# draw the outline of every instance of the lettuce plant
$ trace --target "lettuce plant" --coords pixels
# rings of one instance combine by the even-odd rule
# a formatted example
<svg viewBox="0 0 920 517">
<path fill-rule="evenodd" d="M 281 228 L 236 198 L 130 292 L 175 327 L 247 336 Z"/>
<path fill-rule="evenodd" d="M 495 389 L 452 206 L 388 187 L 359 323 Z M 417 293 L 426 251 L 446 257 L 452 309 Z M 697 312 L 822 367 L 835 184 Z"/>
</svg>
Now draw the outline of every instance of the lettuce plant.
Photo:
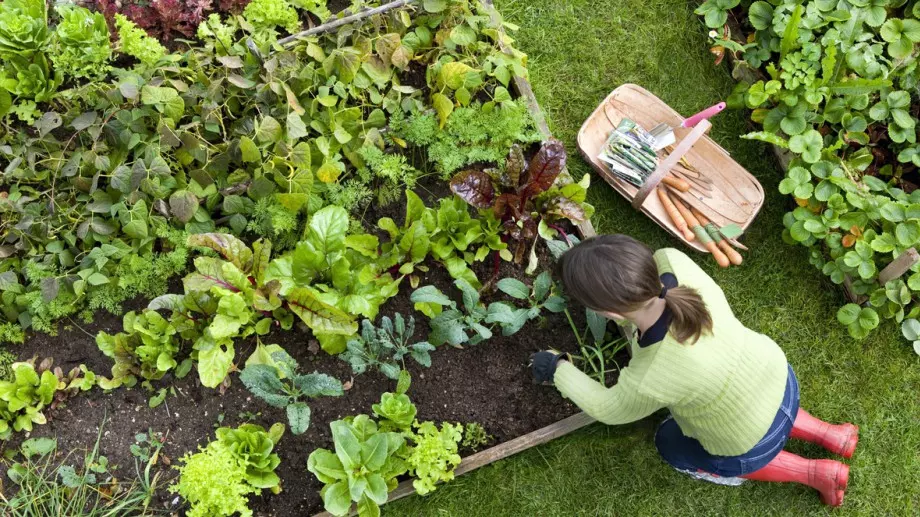
<svg viewBox="0 0 920 517">
<path fill-rule="evenodd" d="M 0 5 L 0 57 L 5 58 L 18 57 L 29 58 L 43 49 L 50 36 L 47 21 L 47 9 L 45 0 L 4 0 Z"/>
<path fill-rule="evenodd" d="M 58 388 L 58 378 L 50 371 L 46 370 L 39 375 L 31 364 L 25 363 L 12 364 L 13 378 L 8 380 L 0 380 L 0 439 L 7 440 L 13 431 L 32 431 L 33 423 L 42 424 L 46 423 L 46 417 L 41 411 L 51 403 Z"/>
<path fill-rule="evenodd" d="M 109 69 L 108 65 L 112 52 L 109 31 L 102 13 L 92 13 L 87 8 L 68 5 L 60 5 L 56 9 L 60 19 L 55 31 L 57 39 L 57 47 L 51 57 L 55 70 L 74 78 L 93 78 L 105 75 Z"/>
<path fill-rule="evenodd" d="M 458 444 L 463 438 L 463 426 L 458 424 L 442 423 L 440 429 L 432 422 L 424 422 L 416 426 L 416 430 L 410 435 L 410 452 L 407 462 L 414 477 L 413 486 L 420 495 L 425 495 L 435 490 L 437 483 L 451 481 L 454 477 L 454 469 L 461 463 L 461 458 L 458 453 Z"/>
<path fill-rule="evenodd" d="M 518 242 L 514 256 L 515 262 L 521 262 L 525 251 L 537 236 L 540 221 L 547 223 L 562 219 L 577 223 L 584 221 L 593 213 L 593 208 L 584 203 L 588 184 L 570 183 L 560 186 L 553 186 L 565 167 L 566 153 L 563 144 L 559 140 L 551 139 L 543 145 L 526 167 L 521 147 L 514 144 L 502 170 L 492 169 L 487 171 L 471 169 L 455 175 L 451 181 L 451 190 L 466 202 L 479 209 L 492 209 L 497 217 L 501 220 L 508 235 Z"/>
<path fill-rule="evenodd" d="M 255 424 L 247 423 L 235 428 L 224 427 L 217 429 L 216 434 L 218 442 L 235 456 L 239 458 L 245 467 L 245 481 L 250 485 L 258 489 L 269 489 L 274 493 L 280 493 L 280 477 L 274 472 L 281 460 L 273 450 L 284 433 L 284 424 L 276 423 L 267 431 L 261 426 Z"/>
<path fill-rule="evenodd" d="M 381 432 L 375 422 L 366 415 L 359 415 L 351 419 L 334 421 L 330 425 L 334 442 L 334 452 L 326 449 L 317 449 L 309 455 L 308 468 L 324 486 L 320 492 L 326 511 L 336 516 L 347 515 L 354 501 L 357 505 L 357 510 L 360 517 L 380 516 L 379 506 L 388 500 L 388 492 L 396 488 L 398 476 L 407 472 L 408 466 L 400 453 L 404 454 L 405 438 L 398 432 Z"/>
<path fill-rule="evenodd" d="M 386 316 L 381 319 L 380 327 L 375 327 L 370 320 L 363 320 L 361 334 L 348 341 L 346 351 L 339 356 L 351 365 L 353 373 L 362 374 L 370 368 L 378 370 L 386 376 L 394 380 L 398 379 L 401 369 L 405 369 L 405 357 L 410 356 L 420 365 L 428 368 L 431 364 L 430 352 L 436 348 L 426 341 L 411 343 L 415 328 L 415 319 L 411 316 L 406 321 L 400 313 L 396 313 L 393 320 Z"/>
<path fill-rule="evenodd" d="M 32 99 L 36 102 L 45 102 L 51 100 L 62 81 L 60 73 L 52 74 L 45 53 L 35 53 L 32 57 L 12 56 L 0 67 L 0 88 L 4 89 L 15 95 L 28 99 Z"/>
<path fill-rule="evenodd" d="M 167 50 L 155 39 L 147 35 L 147 33 L 133 22 L 121 14 L 116 14 L 114 17 L 119 39 L 119 51 L 124 54 L 134 57 L 142 64 L 148 66 L 153 66 L 167 54 Z"/>
<path fill-rule="evenodd" d="M 170 492 L 180 494 L 191 506 L 187 513 L 188 517 L 209 517 L 217 515 L 239 515 L 243 517 L 251 517 L 253 513 L 248 506 L 248 496 L 260 493 L 261 489 L 250 484 L 247 476 L 248 460 L 242 455 L 238 454 L 226 444 L 216 439 L 194 454 L 187 454 L 178 460 L 183 464 L 175 467 L 180 473 L 177 482 L 170 487 Z"/>
<path fill-rule="evenodd" d="M 273 30 L 277 27 L 281 27 L 290 33 L 296 33 L 300 28 L 300 24 L 299 17 L 296 10 L 285 0 L 253 0 L 246 7 L 243 12 L 243 16 L 248 23 L 258 30 Z"/>
<path fill-rule="evenodd" d="M 426 208 L 422 200 L 413 192 L 406 190 L 406 214 L 404 223 L 400 228 L 391 218 L 385 217 L 378 220 L 378 226 L 389 234 L 390 240 L 381 246 L 383 266 L 397 269 L 402 274 L 412 275 L 419 266 L 430 254 L 444 265 L 453 278 L 465 280 L 476 288 L 482 284 L 468 265 L 476 261 L 483 261 L 491 251 L 495 251 L 508 261 L 512 258 L 501 238 L 501 224 L 490 212 L 482 212 L 479 218 L 472 218 L 465 203 L 456 197 L 441 199 L 437 208 Z"/>
<path fill-rule="evenodd" d="M 145 379 L 159 379 L 177 366 L 176 356 L 180 348 L 180 334 L 183 329 L 153 310 L 146 310 L 139 313 L 129 312 L 123 317 L 123 332 L 111 335 L 103 331 L 96 336 L 96 344 L 104 354 L 115 361 L 112 370 L 112 379 L 122 379 L 133 385 L 134 379 L 128 379 L 137 375 Z"/>
<path fill-rule="evenodd" d="M 381 419 L 380 423 L 381 427 L 390 427 L 394 430 L 405 431 L 410 430 L 415 420 L 417 411 L 416 407 L 405 393 L 388 393 L 382 394 L 380 403 L 372 405 L 373 412 Z"/>
<path fill-rule="evenodd" d="M 333 377 L 319 373 L 301 374 L 297 371 L 299 364 L 283 350 L 272 353 L 269 364 L 260 364 L 260 360 L 248 362 L 241 375 L 241 380 L 250 392 L 272 406 L 285 409 L 292 432 L 296 435 L 304 433 L 309 428 L 311 411 L 305 400 L 322 396 L 342 396 L 344 392 L 341 382 Z"/>
</svg>

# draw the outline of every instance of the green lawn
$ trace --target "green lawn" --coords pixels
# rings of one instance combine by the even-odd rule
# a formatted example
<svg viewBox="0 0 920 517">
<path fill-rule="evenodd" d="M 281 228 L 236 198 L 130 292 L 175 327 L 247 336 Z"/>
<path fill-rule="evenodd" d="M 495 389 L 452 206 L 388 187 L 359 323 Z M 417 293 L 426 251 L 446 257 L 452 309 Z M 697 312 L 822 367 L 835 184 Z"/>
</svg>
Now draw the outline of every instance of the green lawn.
<svg viewBox="0 0 920 517">
<path fill-rule="evenodd" d="M 836 310 L 843 302 L 840 291 L 807 262 L 806 248 L 788 246 L 781 241 L 782 217 L 789 200 L 776 191 L 780 174 L 770 152 L 762 145 L 737 138 L 748 130 L 744 113 L 726 112 L 714 120 L 713 136 L 742 164 L 758 177 L 767 192 L 767 203 L 744 240 L 752 248 L 741 267 L 720 271 L 707 256 L 694 255 L 724 289 L 739 318 L 749 326 L 773 337 L 782 346 L 798 374 L 802 391 L 802 407 L 827 420 L 849 420 L 861 426 L 861 443 L 851 463 L 851 480 L 842 515 L 920 515 L 920 360 L 901 338 L 894 324 L 885 324 L 864 342 L 854 342 L 835 321 Z M 658 458 L 652 442 L 659 415 L 634 424 L 617 427 L 597 425 L 461 477 L 425 499 L 417 496 L 387 505 L 383 510 L 389 515 L 793 515 L 826 513 L 815 492 L 801 486 L 750 482 L 734 489 L 691 480 L 673 471 Z M 531 82 L 557 136 L 565 142 L 572 156 L 569 167 L 577 177 L 590 169 L 576 154 L 575 138 L 582 121 L 613 88 L 628 81 L 644 86 L 682 113 L 691 114 L 727 96 L 733 84 L 726 66 L 715 68 L 706 47 L 705 29 L 692 11 L 696 3 L 679 0 L 497 0 L 506 19 L 521 26 L 516 44 L 530 55 Z M 654 247 L 681 245 L 630 206 L 602 181 L 596 181 L 590 199 L 598 208 L 594 221 L 599 232 L 618 232 L 633 235 Z M 792 443 L 791 450 L 816 457 L 824 453 L 815 447 Z"/>
</svg>

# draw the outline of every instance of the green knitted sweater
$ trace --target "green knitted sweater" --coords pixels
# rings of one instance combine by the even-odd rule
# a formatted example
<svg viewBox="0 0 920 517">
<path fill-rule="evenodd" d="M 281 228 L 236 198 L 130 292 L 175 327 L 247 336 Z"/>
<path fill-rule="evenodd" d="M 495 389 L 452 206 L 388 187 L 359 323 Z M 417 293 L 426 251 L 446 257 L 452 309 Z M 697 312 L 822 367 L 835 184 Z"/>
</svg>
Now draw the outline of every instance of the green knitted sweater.
<svg viewBox="0 0 920 517">
<path fill-rule="evenodd" d="M 691 346 L 676 341 L 669 332 L 662 341 L 641 348 L 634 339 L 630 344 L 632 356 L 628 366 L 622 369 L 616 385 L 607 389 L 568 362 L 561 362 L 554 375 L 554 383 L 560 392 L 596 420 L 609 424 L 621 424 L 639 420 L 662 408 L 668 408 L 684 434 L 698 440 L 707 451 L 714 455 L 733 456 L 746 453 L 764 437 L 771 425 L 783 399 L 787 378 L 787 361 L 783 352 L 772 339 L 747 328 L 736 319 L 720 287 L 687 256 L 676 249 L 662 249 L 654 254 L 660 273 L 674 273 L 680 285 L 695 288 L 702 297 L 713 318 L 713 333 L 704 335 Z"/>
</svg>

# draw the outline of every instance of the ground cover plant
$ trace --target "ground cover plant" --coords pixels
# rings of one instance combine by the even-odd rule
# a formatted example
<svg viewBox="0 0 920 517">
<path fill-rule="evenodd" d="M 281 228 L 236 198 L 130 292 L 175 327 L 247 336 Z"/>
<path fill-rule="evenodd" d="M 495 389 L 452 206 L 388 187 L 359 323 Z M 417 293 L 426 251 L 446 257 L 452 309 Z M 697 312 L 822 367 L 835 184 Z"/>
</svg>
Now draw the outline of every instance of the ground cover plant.
<svg viewBox="0 0 920 517">
<path fill-rule="evenodd" d="M 735 101 L 752 110 L 751 117 L 763 130 L 746 135 L 792 151 L 794 157 L 779 190 L 794 197 L 798 207 L 784 217 L 786 241 L 811 248 L 810 262 L 837 284 L 851 282 L 853 292 L 869 299 L 863 306 L 852 303 L 839 309 L 838 319 L 854 338 L 866 338 L 878 325 L 881 318 L 890 318 L 899 323 L 914 321 L 920 312 L 913 299 L 920 283 L 916 268 L 902 278 L 889 279 L 883 286 L 878 273 L 894 259 L 920 242 L 918 171 L 917 115 L 920 104 L 917 94 L 917 44 L 920 40 L 920 23 L 915 2 L 862 3 L 858 2 L 708 2 L 696 10 L 716 32 L 716 52 L 735 54 L 735 71 L 741 82 L 734 92 Z M 728 11 L 737 21 L 733 34 L 726 24 Z"/>
<path fill-rule="evenodd" d="M 80 444 L 73 424 L 114 411 L 116 440 L 167 427 L 158 473 L 172 477 L 171 494 L 156 493 L 156 509 L 197 515 L 251 514 L 258 509 L 294 516 L 319 510 L 320 496 L 335 510 L 353 502 L 372 514 L 387 498 L 376 476 L 343 491 L 303 477 L 309 452 L 339 443 L 324 429 L 356 405 L 371 398 L 381 432 L 401 435 L 403 469 L 385 473 L 386 485 L 411 479 L 423 494 L 450 480 L 462 454 L 491 441 L 509 440 L 573 413 L 572 406 L 551 395 L 526 391 L 519 367 L 539 345 L 539 325 L 565 330 L 557 313 L 564 304 L 545 273 L 533 279 L 537 265 L 549 266 L 548 240 L 590 216 L 585 182 L 575 183 L 564 171 L 566 151 L 556 140 L 544 144 L 527 107 L 510 93 L 512 75 L 526 74 L 525 61 L 490 8 L 476 1 L 427 2 L 370 18 L 342 30 L 280 44 L 279 37 L 297 31 L 304 21 L 327 17 L 324 3 L 255 0 L 234 16 L 209 15 L 194 33 L 198 39 L 179 42 L 124 15 L 14 0 L 2 3 L 1 31 L 0 156 L 6 163 L 0 182 L 0 339 L 23 343 L 21 354 L 54 351 L 70 372 L 14 364 L 8 377 L 7 436 L 14 444 L 31 425 L 48 423 L 45 408 L 70 416 L 30 430 L 37 434 L 58 432 L 69 448 Z M 506 186 L 522 201 L 510 211 L 473 206 L 451 192 L 448 180 L 460 168 L 467 173 L 492 169 L 520 177 L 522 183 Z M 408 398 L 408 371 L 424 368 L 415 385 L 427 421 L 414 421 L 415 406 Z M 446 321 L 460 310 L 453 297 L 461 298 L 477 338 L 456 339 L 467 331 Z M 145 450 L 141 438 L 108 451 L 119 462 Z M 493 357 L 488 382 L 470 382 L 471 364 Z M 419 303 L 411 294 L 423 282 L 439 296 Z M 511 420 L 507 412 L 544 405 L 554 408 Z M 456 347 L 439 367 L 435 348 L 446 340 Z M 139 429 L 129 409 L 157 413 Z M 308 488 L 290 493 L 278 490 L 283 478 Z M 468 394 L 446 405 L 447 384 Z M 564 196 L 569 215 L 545 209 Z M 279 443 L 278 422 L 288 422 L 292 435 Z M 485 395 L 510 382 L 514 387 L 505 396 Z M 558 332 L 560 349 L 574 343 L 574 336 Z M 487 336 L 489 347 L 462 348 Z M 431 317 L 443 330 L 429 335 Z"/>
</svg>

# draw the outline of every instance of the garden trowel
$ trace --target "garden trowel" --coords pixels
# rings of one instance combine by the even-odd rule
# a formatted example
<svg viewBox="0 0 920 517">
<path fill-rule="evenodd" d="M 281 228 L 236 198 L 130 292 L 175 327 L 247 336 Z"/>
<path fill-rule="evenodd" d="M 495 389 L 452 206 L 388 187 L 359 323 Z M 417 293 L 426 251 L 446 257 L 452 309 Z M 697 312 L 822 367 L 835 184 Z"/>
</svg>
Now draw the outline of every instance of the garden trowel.
<svg viewBox="0 0 920 517">
<path fill-rule="evenodd" d="M 654 139 L 653 149 L 657 151 L 675 143 L 676 139 L 674 133 L 674 128 L 665 123 L 660 123 L 651 129 L 649 132 Z M 690 128 L 695 126 L 701 121 L 709 118 L 724 110 L 726 106 L 726 102 L 721 102 L 685 119 L 680 125 L 681 128 Z"/>
</svg>

